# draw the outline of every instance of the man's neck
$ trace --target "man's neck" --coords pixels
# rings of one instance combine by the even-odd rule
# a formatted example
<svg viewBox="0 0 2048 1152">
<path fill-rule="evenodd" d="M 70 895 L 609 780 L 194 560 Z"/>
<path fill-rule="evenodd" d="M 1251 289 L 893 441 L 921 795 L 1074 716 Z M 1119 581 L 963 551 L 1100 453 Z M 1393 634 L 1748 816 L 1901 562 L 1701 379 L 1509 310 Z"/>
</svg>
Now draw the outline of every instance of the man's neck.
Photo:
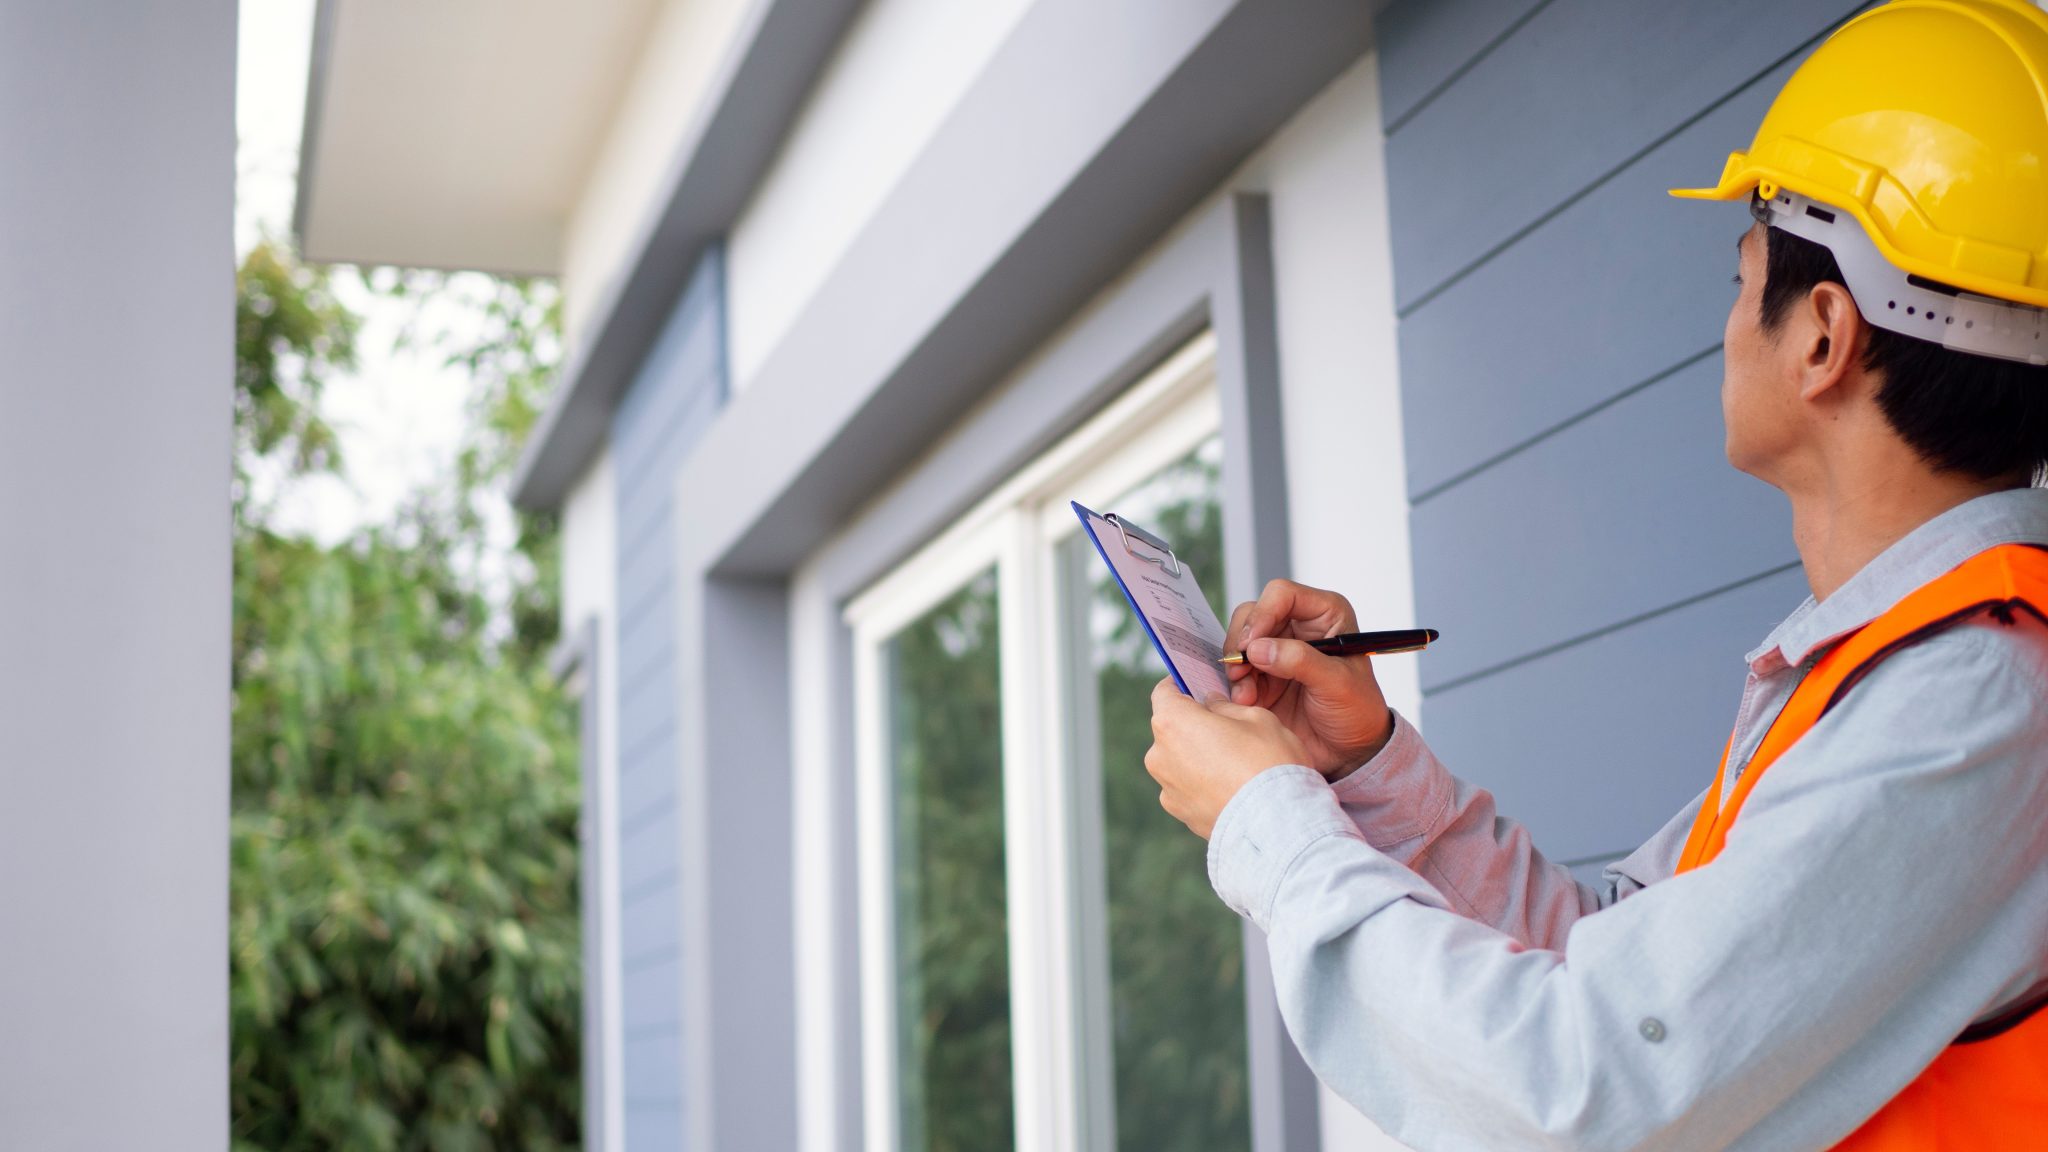
<svg viewBox="0 0 2048 1152">
<path fill-rule="evenodd" d="M 1826 599 L 1873 559 L 1915 529 L 1947 511 L 1980 496 L 2012 487 L 2010 482 L 1981 480 L 1917 468 L 1851 469 L 1831 475 L 1804 492 L 1787 492 L 1792 504 L 1795 541 L 1815 600 Z"/>
</svg>

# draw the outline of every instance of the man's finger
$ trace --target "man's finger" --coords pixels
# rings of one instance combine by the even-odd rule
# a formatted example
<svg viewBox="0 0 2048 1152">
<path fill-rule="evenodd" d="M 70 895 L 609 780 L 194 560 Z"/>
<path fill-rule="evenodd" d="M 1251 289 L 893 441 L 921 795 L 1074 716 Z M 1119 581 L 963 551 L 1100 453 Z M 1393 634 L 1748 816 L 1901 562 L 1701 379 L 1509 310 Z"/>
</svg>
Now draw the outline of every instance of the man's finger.
<svg viewBox="0 0 2048 1152">
<path fill-rule="evenodd" d="M 1249 620 L 1256 605 L 1256 601 L 1246 601 L 1236 607 L 1226 628 L 1224 646 L 1227 653 L 1241 652 L 1249 638 Z M 1254 673 L 1254 669 L 1247 664 L 1225 665 L 1224 671 L 1232 688 L 1233 698 L 1241 698 L 1247 702 L 1256 699 L 1256 687 L 1245 683 Z"/>
<path fill-rule="evenodd" d="M 1247 659 L 1261 672 L 1286 680 L 1296 681 L 1312 688 L 1337 685 L 1348 677 L 1351 670 L 1345 664 L 1346 657 L 1331 656 L 1317 650 L 1305 641 L 1279 638 L 1261 638 L 1247 647 Z"/>
<path fill-rule="evenodd" d="M 1257 601 L 1246 601 L 1237 605 L 1233 611 L 1225 631 L 1226 646 L 1241 646 L 1248 637 L 1246 630 L 1251 616 L 1257 605 Z"/>
<path fill-rule="evenodd" d="M 1244 640 L 1287 634 L 1291 625 L 1300 624 L 1308 631 L 1327 635 L 1355 629 L 1348 601 L 1336 593 L 1277 578 L 1267 584 L 1245 623 Z"/>
<path fill-rule="evenodd" d="M 1252 721 L 1258 717 L 1271 715 L 1271 713 L 1261 709 L 1218 698 L 1214 698 L 1205 702 L 1206 709 L 1216 716 L 1237 721 Z"/>
<path fill-rule="evenodd" d="M 1193 700 L 1180 690 L 1172 678 L 1168 677 L 1159 681 L 1152 690 L 1151 699 L 1155 723 L 1172 715 L 1182 708 L 1199 707 Z"/>
<path fill-rule="evenodd" d="M 1257 704 L 1259 697 L 1259 682 L 1252 677 L 1252 669 L 1248 664 L 1231 667 L 1232 674 L 1243 672 L 1243 677 L 1235 677 L 1230 685 L 1232 702 L 1248 705 Z"/>
</svg>

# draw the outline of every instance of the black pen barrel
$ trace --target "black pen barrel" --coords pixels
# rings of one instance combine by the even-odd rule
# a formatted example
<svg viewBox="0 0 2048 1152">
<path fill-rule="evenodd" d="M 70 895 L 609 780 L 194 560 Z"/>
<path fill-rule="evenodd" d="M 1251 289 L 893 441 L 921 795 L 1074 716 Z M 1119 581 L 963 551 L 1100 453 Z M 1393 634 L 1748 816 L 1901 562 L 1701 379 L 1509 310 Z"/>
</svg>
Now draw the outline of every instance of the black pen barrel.
<svg viewBox="0 0 2048 1152">
<path fill-rule="evenodd" d="M 1367 654 L 1388 654 L 1422 649 L 1438 638 L 1439 633 L 1433 629 L 1407 629 L 1346 634 L 1310 642 L 1311 646 L 1329 655 L 1343 656 Z"/>
</svg>

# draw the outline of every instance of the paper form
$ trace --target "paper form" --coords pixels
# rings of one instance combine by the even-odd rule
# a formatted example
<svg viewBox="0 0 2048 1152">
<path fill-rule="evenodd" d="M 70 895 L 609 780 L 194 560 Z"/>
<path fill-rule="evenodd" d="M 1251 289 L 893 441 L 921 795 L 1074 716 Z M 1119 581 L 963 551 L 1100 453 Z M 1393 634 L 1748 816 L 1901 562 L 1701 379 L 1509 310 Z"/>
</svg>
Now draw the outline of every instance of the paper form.
<svg viewBox="0 0 2048 1152">
<path fill-rule="evenodd" d="M 1182 690 L 1195 699 L 1229 698 L 1229 682 L 1221 662 L 1226 632 L 1205 597 L 1190 568 L 1141 538 L 1121 531 L 1116 523 L 1076 503 L 1072 505 L 1102 558 L 1106 562 Z"/>
</svg>

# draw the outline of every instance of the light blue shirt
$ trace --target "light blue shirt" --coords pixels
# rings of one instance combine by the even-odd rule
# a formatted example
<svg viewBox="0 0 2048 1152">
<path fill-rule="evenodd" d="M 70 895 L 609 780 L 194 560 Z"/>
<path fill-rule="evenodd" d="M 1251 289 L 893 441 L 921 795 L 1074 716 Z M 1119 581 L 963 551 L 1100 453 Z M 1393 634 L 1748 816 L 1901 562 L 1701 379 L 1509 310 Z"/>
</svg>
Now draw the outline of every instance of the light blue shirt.
<svg viewBox="0 0 2048 1152">
<path fill-rule="evenodd" d="M 1336 1092 L 1414 1149 L 1794 1149 L 1830 1147 L 1888 1102 L 1965 1028 L 2048 981 L 2048 629 L 2022 612 L 2011 625 L 1978 617 L 1887 658 L 1758 781 L 1712 867 L 1673 875 L 1699 799 L 1591 888 L 1539 854 L 1522 826 L 1496 815 L 1491 795 L 1452 777 L 1404 719 L 1385 750 L 1333 786 L 1309 768 L 1283 764 L 1252 779 L 1219 815 L 1208 853 L 1217 894 L 1267 932 L 1281 1012 L 1310 1065 Z M 1980 550 L 2002 543 L 2048 544 L 2048 491 L 2026 489 L 1977 498 L 1915 529 L 1824 601 L 1804 603 L 1751 654 L 1729 773 L 1731 783 L 1817 652 Z M 1718 749 L 1701 749 L 1695 770 L 1708 782 Z"/>
</svg>

